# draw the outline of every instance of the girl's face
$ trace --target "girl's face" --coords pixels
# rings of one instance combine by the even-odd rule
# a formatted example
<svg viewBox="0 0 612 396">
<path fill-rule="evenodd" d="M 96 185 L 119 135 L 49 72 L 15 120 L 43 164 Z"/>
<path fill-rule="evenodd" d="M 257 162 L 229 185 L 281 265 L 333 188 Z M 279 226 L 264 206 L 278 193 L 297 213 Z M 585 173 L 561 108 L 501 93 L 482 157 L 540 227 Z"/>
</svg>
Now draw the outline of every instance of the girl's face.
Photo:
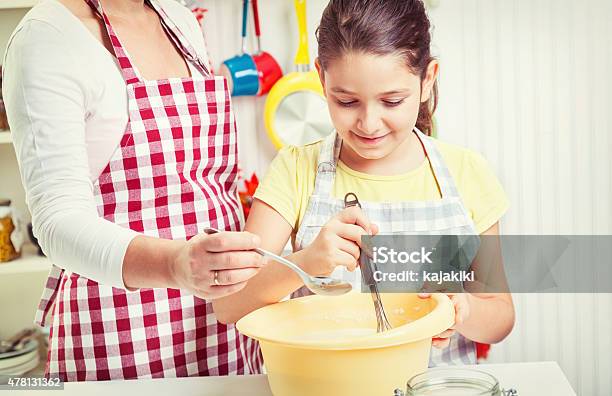
<svg viewBox="0 0 612 396">
<path fill-rule="evenodd" d="M 415 126 L 421 102 L 428 101 L 437 72 L 437 62 L 433 61 L 428 68 L 426 77 L 423 81 L 406 66 L 403 59 L 390 55 L 381 56 L 352 52 L 332 61 L 323 72 L 317 59 L 316 65 L 325 92 L 332 121 L 338 133 L 343 139 L 343 149 L 347 148 L 362 159 L 373 160 L 386 158 L 393 154 L 400 155 L 405 148 L 402 143 L 406 142 Z"/>
</svg>

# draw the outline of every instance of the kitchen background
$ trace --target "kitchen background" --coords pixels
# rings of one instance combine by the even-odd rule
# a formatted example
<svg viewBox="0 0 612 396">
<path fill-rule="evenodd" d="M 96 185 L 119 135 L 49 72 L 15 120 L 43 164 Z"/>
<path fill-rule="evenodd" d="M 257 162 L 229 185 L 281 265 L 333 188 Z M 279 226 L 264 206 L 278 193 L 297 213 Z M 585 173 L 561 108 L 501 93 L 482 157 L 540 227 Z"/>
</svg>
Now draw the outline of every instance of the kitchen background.
<svg viewBox="0 0 612 396">
<path fill-rule="evenodd" d="M 610 0 L 429 0 L 436 56 L 441 60 L 440 101 L 437 116 L 439 138 L 480 151 L 492 164 L 510 199 L 511 207 L 502 222 L 502 232 L 506 234 L 612 234 L 612 163 L 609 157 L 612 147 L 612 27 L 609 22 L 612 6 Z M 517 312 L 516 326 L 509 338 L 491 349 L 487 362 L 557 361 L 579 395 L 608 395 L 612 385 L 612 294 L 518 294 L 514 295 Z M 30 248 L 23 257 L 8 264 L 0 264 L 0 338 L 4 338 L 29 325 L 45 278 L 48 261 L 34 256 Z M 254 172 L 261 178 L 276 152 L 263 129 L 264 98 L 240 97 L 233 100 L 238 125 L 241 166 L 245 178 Z M 263 48 L 278 60 L 285 73 L 293 70 L 293 59 L 297 45 L 297 31 L 292 0 L 259 0 Z M 207 11 L 202 21 L 214 67 L 240 50 L 240 0 L 202 0 L 197 3 Z M 8 198 L 29 218 L 9 133 L 0 132 L 0 197 Z M 0 0 L 0 50 L 3 54 L 10 33 L 35 0 Z M 315 29 L 327 0 L 309 0 L 307 11 L 311 64 L 316 54 Z"/>
</svg>

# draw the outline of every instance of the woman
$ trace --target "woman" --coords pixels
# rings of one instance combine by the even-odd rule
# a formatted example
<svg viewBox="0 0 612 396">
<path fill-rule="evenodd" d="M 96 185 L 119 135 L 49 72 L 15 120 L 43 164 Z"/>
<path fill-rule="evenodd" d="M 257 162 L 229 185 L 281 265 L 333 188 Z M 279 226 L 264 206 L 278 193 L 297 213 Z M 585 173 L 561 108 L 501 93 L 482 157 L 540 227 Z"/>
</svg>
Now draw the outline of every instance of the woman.
<svg viewBox="0 0 612 396">
<path fill-rule="evenodd" d="M 52 318 L 46 374 L 70 381 L 260 373 L 262 363 L 257 344 L 239 335 L 233 325 L 219 324 L 211 308 L 211 300 L 240 290 L 262 265 L 260 257 L 251 250 L 259 245 L 259 237 L 240 231 L 242 221 L 236 186 L 237 167 L 235 123 L 225 79 L 211 75 L 201 31 L 189 11 L 170 0 L 44 0 L 27 14 L 11 37 L 4 63 L 4 98 L 36 237 L 54 264 L 36 318 L 42 326 L 50 310 Z M 207 225 L 229 231 L 211 236 L 200 234 Z"/>
</svg>

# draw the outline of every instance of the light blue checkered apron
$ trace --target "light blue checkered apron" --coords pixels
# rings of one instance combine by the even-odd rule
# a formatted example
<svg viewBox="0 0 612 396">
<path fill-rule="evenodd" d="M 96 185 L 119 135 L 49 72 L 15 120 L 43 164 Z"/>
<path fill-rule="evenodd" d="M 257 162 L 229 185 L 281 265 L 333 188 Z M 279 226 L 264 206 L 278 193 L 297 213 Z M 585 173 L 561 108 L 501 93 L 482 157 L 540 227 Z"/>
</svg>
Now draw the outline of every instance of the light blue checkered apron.
<svg viewBox="0 0 612 396">
<path fill-rule="evenodd" d="M 415 133 L 422 143 L 441 196 L 440 200 L 426 201 L 384 202 L 365 202 L 360 200 L 363 211 L 369 219 L 379 227 L 379 234 L 430 235 L 476 235 L 476 229 L 463 203 L 453 179 L 432 138 L 415 129 Z M 325 223 L 333 216 L 344 209 L 344 200 L 332 197 L 337 162 L 339 157 L 342 140 L 336 133 L 332 133 L 323 141 L 319 156 L 314 190 L 309 200 L 305 214 L 297 233 L 295 243 L 298 251 L 312 243 Z M 450 340 L 450 346 L 444 349 L 432 348 L 429 367 L 442 365 L 461 364 L 476 364 L 475 343 L 456 333 Z M 333 276 L 349 281 L 357 288 L 361 288 L 361 275 L 359 269 L 349 273 L 344 267 L 339 267 L 333 272 Z M 295 297 L 311 294 L 304 286 L 291 296 Z"/>
</svg>

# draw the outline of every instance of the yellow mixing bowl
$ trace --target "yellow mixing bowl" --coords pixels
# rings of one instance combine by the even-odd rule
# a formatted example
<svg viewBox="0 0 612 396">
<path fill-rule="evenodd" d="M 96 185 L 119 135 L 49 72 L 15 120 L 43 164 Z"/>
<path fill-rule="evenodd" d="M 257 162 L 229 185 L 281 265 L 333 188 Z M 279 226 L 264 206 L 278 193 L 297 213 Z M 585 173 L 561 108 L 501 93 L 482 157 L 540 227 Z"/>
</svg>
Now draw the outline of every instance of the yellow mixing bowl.
<svg viewBox="0 0 612 396">
<path fill-rule="evenodd" d="M 433 294 L 430 299 L 421 299 L 415 294 L 390 293 L 381 295 L 387 316 L 394 329 L 376 335 L 376 321 L 371 298 L 368 293 L 351 292 L 345 295 L 335 297 L 311 296 L 295 299 L 264 307 L 253 312 L 238 321 L 237 326 L 240 332 L 260 342 L 271 390 L 275 396 L 376 396 L 391 396 L 396 388 L 404 389 L 406 381 L 414 375 L 427 370 L 432 337 L 448 328 L 454 323 L 454 309 L 449 298 L 443 294 Z"/>
</svg>

